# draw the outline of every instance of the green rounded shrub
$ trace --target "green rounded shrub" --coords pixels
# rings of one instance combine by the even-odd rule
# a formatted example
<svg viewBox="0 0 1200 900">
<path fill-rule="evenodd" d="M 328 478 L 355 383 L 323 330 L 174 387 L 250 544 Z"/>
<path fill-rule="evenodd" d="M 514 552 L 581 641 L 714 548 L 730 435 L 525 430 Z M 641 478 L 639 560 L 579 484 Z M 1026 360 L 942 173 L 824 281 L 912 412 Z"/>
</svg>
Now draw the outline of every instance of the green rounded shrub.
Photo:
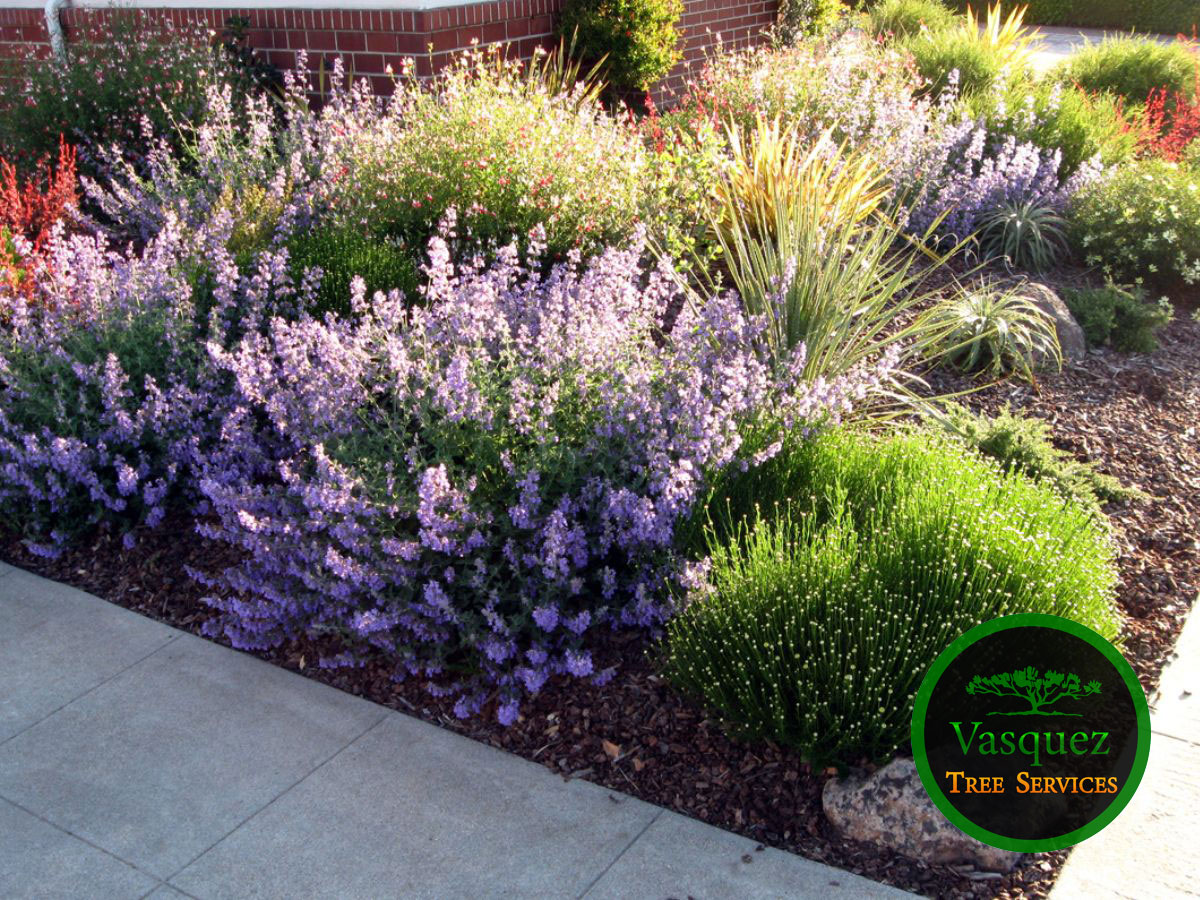
<svg viewBox="0 0 1200 900">
<path fill-rule="evenodd" d="M 288 247 L 293 278 L 298 284 L 310 270 L 319 268 L 322 273 L 313 308 L 308 311 L 318 314 L 331 311 L 343 314 L 349 312 L 353 278 L 363 278 L 368 298 L 378 291 L 400 290 L 410 298 L 415 298 L 420 279 L 413 253 L 389 240 L 366 235 L 349 227 L 325 227 L 302 232 L 290 241 Z"/>
<path fill-rule="evenodd" d="M 957 87 L 960 94 L 967 97 L 990 90 L 1001 78 L 1004 66 L 1002 56 L 985 42 L 973 36 L 962 27 L 940 32 L 921 32 L 902 42 L 902 46 L 912 55 L 918 72 L 927 84 L 924 92 L 932 96 L 938 96 L 952 85 L 952 73 L 957 72 Z"/>
<path fill-rule="evenodd" d="M 1133 104 L 1144 104 L 1152 90 L 1166 89 L 1170 93 L 1192 97 L 1196 83 L 1197 55 L 1186 45 L 1179 42 L 1167 45 L 1134 37 L 1108 38 L 1100 43 L 1085 47 L 1060 64 L 1051 75 L 1060 84 L 1073 84 L 1090 93 L 1107 93 Z"/>
<path fill-rule="evenodd" d="M 716 712 L 731 732 L 746 738 L 766 738 L 794 747 L 815 764 L 851 764 L 885 757 L 906 743 L 914 696 L 927 667 L 951 641 L 978 624 L 1002 615 L 1033 612 L 1065 616 L 1115 639 L 1120 623 L 1112 599 L 1115 582 L 1112 547 L 1105 526 L 1085 509 L 1021 475 L 1004 475 L 997 465 L 924 433 L 903 433 L 883 440 L 843 430 L 788 448 L 769 463 L 720 485 L 708 508 L 713 518 L 707 532 L 711 564 L 706 586 L 670 624 L 662 655 L 665 673 L 675 685 Z"/>
<path fill-rule="evenodd" d="M 604 60 L 604 75 L 614 87 L 648 90 L 652 84 L 666 75 L 681 57 L 676 26 L 683 11 L 683 0 L 569 0 L 561 13 L 559 34 L 583 56 L 594 61 Z"/>
<path fill-rule="evenodd" d="M 924 29 L 934 32 L 941 32 L 951 29 L 956 23 L 955 13 L 938 0 L 884 0 L 870 9 L 868 31 L 876 37 L 894 36 L 901 39 L 917 35 Z"/>
<path fill-rule="evenodd" d="M 1156 333 L 1169 323 L 1173 314 L 1169 303 L 1147 303 L 1144 291 L 1136 287 L 1127 290 L 1112 284 L 1103 287 L 1067 290 L 1063 294 L 1063 299 L 1083 330 L 1088 343 L 1094 346 L 1109 346 L 1121 352 L 1134 353 L 1149 353 L 1158 348 Z"/>
</svg>

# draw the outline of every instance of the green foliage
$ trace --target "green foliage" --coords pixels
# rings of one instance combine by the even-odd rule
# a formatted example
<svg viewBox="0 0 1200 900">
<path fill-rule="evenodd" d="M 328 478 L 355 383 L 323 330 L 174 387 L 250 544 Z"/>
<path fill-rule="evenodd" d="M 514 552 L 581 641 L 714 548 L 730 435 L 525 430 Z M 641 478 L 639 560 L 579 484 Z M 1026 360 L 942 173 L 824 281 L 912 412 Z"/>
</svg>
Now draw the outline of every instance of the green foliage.
<svg viewBox="0 0 1200 900">
<path fill-rule="evenodd" d="M 1170 322 L 1173 314 L 1170 302 L 1150 303 L 1146 301 L 1145 292 L 1138 288 L 1124 289 L 1111 283 L 1101 288 L 1071 289 L 1064 291 L 1063 299 L 1083 330 L 1089 344 L 1095 346 L 1109 346 L 1121 352 L 1148 353 L 1158 348 L 1156 333 Z"/>
<path fill-rule="evenodd" d="M 843 3 L 839 0 L 781 0 L 776 29 L 778 39 L 784 44 L 790 44 L 808 37 L 823 35 L 836 25 L 844 11 Z"/>
<path fill-rule="evenodd" d="M 1062 84 L 1075 84 L 1090 93 L 1107 93 L 1120 98 L 1131 104 L 1144 104 L 1152 90 L 1163 89 L 1189 97 L 1195 92 L 1197 57 L 1184 43 L 1166 44 L 1134 37 L 1109 38 L 1081 49 L 1058 66 L 1052 74 L 1052 78 Z"/>
<path fill-rule="evenodd" d="M 561 13 L 558 31 L 565 41 L 571 42 L 581 55 L 593 62 L 602 62 L 604 75 L 616 87 L 644 90 L 666 75 L 681 57 L 676 26 L 683 11 L 683 0 L 568 0 Z"/>
<path fill-rule="evenodd" d="M 541 225 L 549 254 L 560 258 L 576 247 L 586 255 L 629 238 L 647 199 L 646 181 L 650 178 L 648 152 L 632 123 L 606 112 L 595 100 L 595 87 L 574 87 L 565 91 L 553 76 L 556 69 L 548 63 L 521 70 L 494 48 L 462 54 L 430 84 L 407 78 L 397 84 L 390 115 L 378 116 L 373 101 L 348 108 L 345 114 L 354 118 L 345 131 L 355 136 L 332 148 L 327 170 L 355 173 L 328 186 L 328 201 L 338 221 L 422 247 L 451 207 L 457 210 L 458 233 L 483 247 L 525 240 Z"/>
<path fill-rule="evenodd" d="M 1019 288 L 1001 289 L 993 285 L 981 284 L 944 299 L 922 315 L 923 333 L 927 336 L 926 355 L 967 372 L 982 372 L 996 377 L 1014 373 L 1032 381 L 1034 369 L 1048 363 L 1061 365 L 1061 353 L 1053 323 L 1036 305 L 1021 295 Z"/>
<path fill-rule="evenodd" d="M 1009 200 L 984 218 L 978 237 L 982 251 L 987 258 L 1001 258 L 1018 269 L 1036 272 L 1044 271 L 1056 263 L 1067 249 L 1066 221 L 1053 207 L 1045 205 L 1036 199 L 1023 200 Z"/>
<path fill-rule="evenodd" d="M 1089 266 L 1097 267 L 1114 281 L 1152 285 L 1168 294 L 1184 294 L 1200 283 L 1200 170 L 1160 160 L 1145 160 L 1118 169 L 1077 195 L 1070 211 L 1072 241 Z"/>
<path fill-rule="evenodd" d="M 319 313 L 330 311 L 345 314 L 350 311 L 351 285 L 355 276 L 363 278 L 368 298 L 378 291 L 399 290 L 411 299 L 415 298 L 420 280 L 413 253 L 389 240 L 369 236 L 348 227 L 326 227 L 302 232 L 292 239 L 288 246 L 293 275 L 298 284 L 308 270 L 319 268 L 323 272 L 314 307 L 310 312 Z"/>
<path fill-rule="evenodd" d="M 1103 503 L 1144 498 L 1140 491 L 1124 487 L 1114 477 L 1098 472 L 1092 463 L 1077 460 L 1051 443 L 1051 426 L 1043 420 L 1014 413 L 1007 407 L 994 417 L 974 413 L 960 405 L 952 403 L 926 413 L 926 421 L 972 449 L 998 462 L 1005 472 L 1021 474 L 1047 485 L 1079 505 L 1098 513 Z"/>
<path fill-rule="evenodd" d="M 1191 35 L 1194 29 L 1200 28 L 1200 6 L 1193 0 L 1028 0 L 1027 21 L 1032 24 L 1049 25 L 1068 25 L 1154 32 L 1173 35 L 1180 33 Z"/>
<path fill-rule="evenodd" d="M 707 286 L 712 295 L 732 286 L 751 314 L 766 319 L 766 344 L 774 365 L 782 371 L 801 342 L 805 348 L 804 376 L 831 378 L 847 373 L 892 346 L 920 345 L 917 327 L 895 327 L 897 318 L 928 299 L 923 281 L 946 257 L 933 257 L 933 267 L 918 266 L 918 253 L 904 246 L 908 240 L 900 227 L 878 212 L 881 182 L 870 153 L 837 151 L 826 135 L 818 146 L 809 149 L 794 182 L 782 184 L 753 204 L 727 203 L 712 220 L 727 280 Z"/>
<path fill-rule="evenodd" d="M 209 43 L 207 34 L 199 30 L 177 31 L 148 17 L 145 11 L 112 7 L 94 31 L 84 31 L 68 44 L 69 63 L 63 65 L 51 57 L 12 62 L 18 70 L 3 73 L 7 83 L 22 84 L 22 89 L 7 91 L 0 120 L 0 149 L 10 160 L 29 166 L 43 155 L 57 152 L 60 134 L 69 142 L 107 148 L 118 143 L 124 152 L 136 159 L 149 150 L 141 120 L 148 117 L 157 135 L 174 135 L 177 126 L 193 123 L 203 110 L 208 87 L 237 81 L 227 53 Z M 81 168 L 87 169 L 86 160 L 81 156 Z"/>
<path fill-rule="evenodd" d="M 923 93 L 937 97 L 950 87 L 952 72 L 957 71 L 957 85 L 959 93 L 966 97 L 989 91 L 1000 81 L 1004 63 L 1000 54 L 987 44 L 960 28 L 935 32 L 927 31 L 918 33 L 900 43 L 912 55 L 919 73 L 926 83 Z"/>
<path fill-rule="evenodd" d="M 1120 625 L 1112 600 L 1116 578 L 1105 524 L 1049 489 L 924 434 L 901 434 L 883 440 L 837 430 L 811 442 L 792 445 L 762 467 L 732 476 L 713 493 L 706 537 L 712 564 L 706 585 L 669 626 L 662 665 L 670 681 L 714 710 L 732 732 L 747 738 L 768 738 L 796 748 L 813 764 L 849 764 L 886 757 L 907 740 L 914 696 L 928 665 L 954 639 L 979 623 L 1007 614 L 1034 612 L 1066 616 L 1115 639 Z"/>
<path fill-rule="evenodd" d="M 1117 165 L 1133 159 L 1138 149 L 1138 133 L 1128 123 L 1117 98 L 1106 94 L 1089 95 L 1076 87 L 1060 85 L 1048 80 L 1036 81 L 1014 80 L 1003 89 L 967 97 L 967 107 L 974 118 L 983 120 L 994 135 L 1011 135 L 1019 142 L 1031 142 L 1048 151 L 1059 150 L 1062 154 L 1060 176 L 1068 177 L 1078 171 L 1083 164 L 1096 157 L 1106 165 Z"/>
<path fill-rule="evenodd" d="M 879 37 L 892 35 L 901 40 L 918 34 L 924 29 L 934 32 L 947 31 L 956 24 L 956 14 L 939 0 L 883 0 L 870 9 L 868 29 L 872 35 Z"/>
</svg>

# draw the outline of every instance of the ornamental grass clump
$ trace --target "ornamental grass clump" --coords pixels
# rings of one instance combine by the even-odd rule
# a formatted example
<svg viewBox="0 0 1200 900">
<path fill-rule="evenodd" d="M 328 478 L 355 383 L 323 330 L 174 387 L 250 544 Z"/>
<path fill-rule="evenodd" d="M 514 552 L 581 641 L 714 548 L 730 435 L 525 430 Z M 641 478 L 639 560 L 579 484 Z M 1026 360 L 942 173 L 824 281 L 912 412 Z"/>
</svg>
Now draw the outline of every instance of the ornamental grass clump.
<svg viewBox="0 0 1200 900">
<path fill-rule="evenodd" d="M 852 765 L 887 757 L 907 741 L 914 697 L 927 667 L 950 642 L 976 625 L 1002 615 L 1032 612 L 1062 615 L 1116 638 L 1120 622 L 1111 597 L 1116 583 L 1111 542 L 1105 529 L 1086 509 L 1065 501 L 1054 491 L 923 433 L 877 438 L 841 430 L 787 449 L 759 469 L 721 481 L 708 504 L 708 573 L 681 614 L 668 624 L 662 664 L 671 682 L 712 709 L 733 734 L 750 739 L 768 739 L 793 747 L 815 765 Z"/>
<path fill-rule="evenodd" d="M 391 665 L 395 677 L 420 676 L 439 694 L 453 696 L 462 717 L 486 708 L 507 725 L 516 719 L 521 700 L 558 674 L 604 680 L 589 651 L 597 628 L 660 626 L 673 612 L 668 587 L 679 573 L 674 537 L 712 476 L 731 465 L 753 465 L 770 454 L 742 448 L 745 429 L 770 432 L 835 420 L 891 374 L 887 361 L 869 360 L 856 371 L 818 381 L 776 376 L 761 354 L 759 325 L 747 318 L 735 296 L 684 308 L 667 331 L 664 316 L 681 306 L 673 273 L 642 269 L 643 243 L 607 251 L 584 268 L 576 255 L 544 274 L 536 252 L 525 265 L 511 244 L 487 267 L 479 257 L 456 267 L 443 237 L 432 239 L 423 303 L 413 308 L 397 291 L 367 300 L 358 282 L 352 317 L 277 319 L 230 350 L 210 349 L 234 384 L 233 411 L 223 421 L 221 447 L 210 456 L 200 484 L 215 517 L 204 532 L 240 550 L 241 562 L 224 573 L 208 602 L 223 615 L 213 624 L 239 648 L 268 648 L 301 633 L 332 641 L 324 665 L 359 662 L 372 655 Z"/>
</svg>

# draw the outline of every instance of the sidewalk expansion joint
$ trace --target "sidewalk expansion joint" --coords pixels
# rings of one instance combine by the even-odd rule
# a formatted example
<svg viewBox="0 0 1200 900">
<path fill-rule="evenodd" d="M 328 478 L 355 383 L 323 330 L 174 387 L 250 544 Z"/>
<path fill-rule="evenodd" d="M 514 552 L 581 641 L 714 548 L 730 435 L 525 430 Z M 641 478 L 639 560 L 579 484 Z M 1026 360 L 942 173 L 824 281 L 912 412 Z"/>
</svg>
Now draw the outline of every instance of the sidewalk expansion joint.
<svg viewBox="0 0 1200 900">
<path fill-rule="evenodd" d="M 576 900 L 583 900 L 616 864 L 662 816 L 667 810 L 661 807 L 656 814 L 646 824 L 610 862 L 587 886 L 578 896 Z"/>
</svg>

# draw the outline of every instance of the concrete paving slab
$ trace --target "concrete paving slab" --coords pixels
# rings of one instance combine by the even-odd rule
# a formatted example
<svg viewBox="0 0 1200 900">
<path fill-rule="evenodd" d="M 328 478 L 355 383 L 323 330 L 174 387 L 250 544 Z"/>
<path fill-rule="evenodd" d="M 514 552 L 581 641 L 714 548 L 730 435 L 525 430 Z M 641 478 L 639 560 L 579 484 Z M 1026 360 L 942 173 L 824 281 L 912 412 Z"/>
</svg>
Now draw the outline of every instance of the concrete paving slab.
<svg viewBox="0 0 1200 900">
<path fill-rule="evenodd" d="M 1152 740 L 1148 770 L 1141 786 L 1128 807 L 1108 828 L 1072 851 L 1051 895 L 1056 900 L 1106 900 L 1110 898 L 1190 898 L 1200 896 L 1200 885 L 1197 881 L 1197 850 L 1200 827 L 1200 747 L 1171 737 L 1155 735 Z"/>
<path fill-rule="evenodd" d="M 671 812 L 664 812 L 584 896 L 589 900 L 624 900 L 631 897 L 653 900 L 688 897 L 697 900 L 717 900 L 736 897 L 740 900 L 771 900 L 808 897 L 853 900 L 913 898 L 912 894 L 772 848 L 755 852 L 756 842 Z"/>
<path fill-rule="evenodd" d="M 1190 614 L 1175 649 L 1175 655 L 1163 674 L 1150 718 L 1153 732 L 1146 775 L 1129 805 L 1110 826 L 1072 851 L 1053 891 L 1053 900 L 1104 900 L 1110 898 L 1200 898 L 1200 793 L 1200 717 L 1196 696 L 1200 689 L 1200 604 Z"/>
<path fill-rule="evenodd" d="M 151 876 L 0 799 L 0 896 L 10 900 L 62 900 L 103 898 L 136 900 L 146 895 L 158 881 Z"/>
<path fill-rule="evenodd" d="M 1164 671 L 1153 706 L 1152 727 L 1158 733 L 1200 745 L 1200 611 L 1193 611 L 1177 643 L 1172 660 Z M 1196 837 L 1200 841 L 1200 833 Z"/>
<path fill-rule="evenodd" d="M 578 897 L 621 854 L 660 812 L 658 808 L 581 781 L 566 781 L 542 767 L 417 720 L 394 714 L 173 878 L 170 883 L 205 900 L 251 897 L 409 898 Z"/>
<path fill-rule="evenodd" d="M 242 654 L 183 633 L 164 648 L 0 746 L 0 795 L 164 880 L 380 720 L 385 713 L 379 707 Z"/>
<path fill-rule="evenodd" d="M 145 897 L 145 900 L 189 900 L 190 896 L 168 885 L 164 884 Z"/>
<path fill-rule="evenodd" d="M 178 637 L 178 631 L 114 605 L 99 602 L 82 592 L 5 565 L 0 573 L 5 588 L 0 596 L 0 717 L 0 744 Z"/>
</svg>

